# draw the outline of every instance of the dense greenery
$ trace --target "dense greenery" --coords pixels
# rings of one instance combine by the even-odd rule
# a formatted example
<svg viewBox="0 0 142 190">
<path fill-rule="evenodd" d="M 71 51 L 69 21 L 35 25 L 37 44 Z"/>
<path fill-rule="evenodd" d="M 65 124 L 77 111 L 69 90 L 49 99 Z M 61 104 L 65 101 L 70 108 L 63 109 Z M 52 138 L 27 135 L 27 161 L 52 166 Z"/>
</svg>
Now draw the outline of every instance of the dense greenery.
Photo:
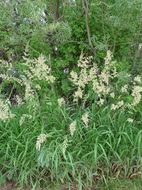
<svg viewBox="0 0 142 190">
<path fill-rule="evenodd" d="M 141 98 L 142 92 L 142 68 L 141 64 L 142 52 L 142 0 L 110 0 L 106 1 L 94 0 L 65 0 L 61 1 L 57 0 L 35 0 L 12 1 L 8 0 L 0 2 L 0 14 L 1 18 L 0 23 L 0 40 L 1 44 L 0 51 L 0 185 L 10 180 L 14 181 L 22 187 L 26 185 L 33 189 L 43 187 L 52 189 L 51 185 L 59 185 L 59 190 L 64 183 L 67 189 L 75 188 L 78 189 L 104 188 L 99 184 L 103 182 L 105 185 L 110 178 L 141 178 L 142 156 L 142 102 Z"/>
</svg>

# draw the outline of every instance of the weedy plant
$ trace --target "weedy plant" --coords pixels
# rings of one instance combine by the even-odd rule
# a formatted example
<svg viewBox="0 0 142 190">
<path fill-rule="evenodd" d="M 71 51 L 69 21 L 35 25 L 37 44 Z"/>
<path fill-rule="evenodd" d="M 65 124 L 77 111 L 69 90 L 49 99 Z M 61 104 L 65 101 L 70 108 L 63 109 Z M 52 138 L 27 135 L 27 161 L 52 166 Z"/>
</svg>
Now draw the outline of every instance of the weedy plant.
<svg viewBox="0 0 142 190">
<path fill-rule="evenodd" d="M 0 168 L 3 179 L 12 179 L 21 185 L 29 184 L 33 187 L 36 186 L 40 187 L 45 186 L 50 182 L 54 184 L 59 183 L 66 183 L 70 187 L 74 181 L 78 185 L 78 189 L 85 189 L 93 186 L 97 179 L 105 180 L 109 176 L 121 177 L 133 175 L 131 169 L 134 164 L 136 169 L 133 174 L 137 176 L 141 174 L 142 137 L 141 122 L 141 103 L 142 83 L 140 75 L 134 77 L 126 73 L 122 73 L 118 71 L 116 62 L 112 60 L 112 54 L 109 50 L 102 65 L 96 63 L 93 57 L 85 57 L 82 53 L 79 59 L 76 70 L 71 71 L 68 79 L 72 85 L 72 90 L 69 96 L 61 97 L 57 90 L 56 83 L 56 78 L 53 76 L 50 62 L 50 58 L 41 55 L 37 58 L 30 58 L 26 50 L 22 60 L 16 67 L 18 74 L 13 76 L 13 72 L 10 72 L 14 65 L 7 63 L 2 65 L 3 72 L 0 76 L 2 79 L 1 88 L 0 111 Z M 15 102 L 13 103 L 10 98 L 13 92 L 8 96 L 2 92 L 6 83 L 12 83 L 13 88 L 18 89 L 18 93 L 14 94 Z M 114 171 L 113 165 L 117 166 Z"/>
</svg>

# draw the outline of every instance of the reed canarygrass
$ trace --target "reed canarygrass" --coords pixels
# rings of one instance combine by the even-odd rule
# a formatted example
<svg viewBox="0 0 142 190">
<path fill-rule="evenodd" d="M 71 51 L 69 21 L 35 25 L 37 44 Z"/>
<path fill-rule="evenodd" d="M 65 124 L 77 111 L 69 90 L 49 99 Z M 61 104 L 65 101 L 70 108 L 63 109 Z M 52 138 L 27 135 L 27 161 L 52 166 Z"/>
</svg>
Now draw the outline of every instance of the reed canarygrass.
<svg viewBox="0 0 142 190">
<path fill-rule="evenodd" d="M 141 96 L 142 90 L 141 77 L 137 76 L 133 77 L 126 73 L 124 77 L 117 70 L 111 51 L 108 51 L 103 63 L 100 67 L 92 57 L 85 57 L 82 53 L 79 59 L 76 69 L 70 72 L 68 80 L 72 83 L 72 90 L 69 97 L 62 97 L 56 93 L 56 80 L 52 73 L 52 69 L 48 59 L 42 55 L 35 59 L 24 57 L 23 62 L 21 60 L 20 66 L 19 75 L 14 77 L 6 71 L 0 76 L 4 79 L 1 85 L 1 94 L 5 82 L 14 84 L 16 88 L 21 88 L 21 94 L 16 95 L 17 104 L 11 105 L 10 100 L 5 100 L 5 95 L 0 100 L 0 151 L 1 175 L 6 179 L 13 179 L 22 185 L 27 184 L 39 186 L 46 185 L 50 182 L 55 183 L 76 183 L 80 189 L 92 186 L 96 178 L 102 180 L 107 179 L 108 176 L 122 177 L 128 177 L 131 173 L 131 169 L 134 164 L 140 176 L 141 174 L 140 166 L 142 152 L 141 148 L 142 144 L 141 117 Z M 113 168 L 113 164 L 119 166 L 114 172 Z"/>
</svg>

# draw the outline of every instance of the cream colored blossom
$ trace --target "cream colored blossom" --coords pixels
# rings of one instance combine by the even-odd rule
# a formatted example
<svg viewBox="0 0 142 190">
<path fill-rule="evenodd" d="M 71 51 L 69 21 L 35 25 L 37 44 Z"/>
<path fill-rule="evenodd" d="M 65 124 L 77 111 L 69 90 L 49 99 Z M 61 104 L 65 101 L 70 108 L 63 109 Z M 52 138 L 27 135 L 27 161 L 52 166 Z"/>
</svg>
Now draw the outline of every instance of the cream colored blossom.
<svg viewBox="0 0 142 190">
<path fill-rule="evenodd" d="M 121 88 L 121 92 L 124 93 L 128 93 L 128 85 L 127 84 L 125 85 Z"/>
<path fill-rule="evenodd" d="M 142 91 L 142 87 L 140 86 L 134 86 L 133 89 L 132 95 L 134 95 L 138 93 L 141 93 Z"/>
<path fill-rule="evenodd" d="M 134 78 L 134 82 L 141 83 L 142 81 L 140 76 L 138 75 Z"/>
<path fill-rule="evenodd" d="M 127 120 L 129 123 L 133 123 L 134 120 L 132 118 L 128 118 Z"/>
<path fill-rule="evenodd" d="M 113 104 L 111 106 L 111 110 L 116 110 L 117 109 L 117 105 Z"/>
<path fill-rule="evenodd" d="M 100 97 L 101 94 L 106 95 L 109 93 L 110 89 L 110 87 L 106 85 L 101 82 L 100 83 L 96 80 L 94 80 L 93 83 L 93 89 Z"/>
<path fill-rule="evenodd" d="M 141 99 L 141 97 L 142 87 L 138 86 L 134 86 L 132 91 L 133 101 L 132 105 L 136 106 L 136 105 L 140 103 Z"/>
<path fill-rule="evenodd" d="M 46 80 L 51 83 L 54 83 L 55 79 L 55 77 L 51 75 L 50 75 L 46 77 Z"/>
<path fill-rule="evenodd" d="M 69 126 L 69 128 L 71 136 L 73 136 L 76 129 L 76 121 L 73 121 Z"/>
<path fill-rule="evenodd" d="M 75 84 L 77 84 L 78 78 L 78 76 L 76 72 L 72 71 L 71 70 L 70 76 L 71 74 L 71 79 L 70 80 Z"/>
<path fill-rule="evenodd" d="M 86 68 L 82 68 L 79 74 L 79 75 L 75 72 L 73 71 L 70 73 L 71 77 L 70 79 L 74 84 L 75 85 L 81 88 L 85 88 L 86 84 L 89 84 L 87 83 L 91 80 L 90 79 L 87 69 L 86 71 Z"/>
<path fill-rule="evenodd" d="M 78 98 L 82 99 L 83 95 L 83 92 L 81 88 L 78 88 L 74 95 L 74 101 L 78 100 Z"/>
<path fill-rule="evenodd" d="M 82 53 L 81 55 L 78 62 L 78 67 L 80 67 L 80 71 L 77 75 L 77 73 L 73 71 L 71 73 L 71 80 L 78 89 L 77 90 L 74 94 L 74 101 L 78 101 L 79 97 L 81 100 L 83 97 L 83 91 L 85 91 L 87 86 L 90 85 L 92 86 L 95 93 L 100 97 L 102 97 L 102 95 L 108 95 L 111 89 L 111 87 L 109 84 L 109 78 L 112 78 L 110 72 L 112 73 L 113 72 L 112 68 L 112 64 L 110 64 L 112 57 L 112 53 L 109 51 L 107 51 L 107 55 L 105 59 L 105 64 L 103 69 L 101 73 L 99 70 L 97 64 L 92 63 L 92 57 L 85 57 Z M 101 99 L 100 104 L 103 104 L 103 100 L 102 101 Z"/>
<path fill-rule="evenodd" d="M 19 125 L 22 126 L 22 124 L 26 121 L 24 120 L 31 119 L 32 119 L 32 116 L 27 114 L 22 114 L 22 115 L 19 121 Z"/>
<path fill-rule="evenodd" d="M 46 65 L 46 59 L 44 55 L 43 57 L 42 53 L 37 59 L 29 60 L 29 58 L 27 59 L 25 64 L 28 68 L 26 72 L 25 73 L 30 80 L 35 79 L 42 80 L 52 83 L 55 81 L 55 77 L 51 75 L 51 69 L 47 63 Z"/>
<path fill-rule="evenodd" d="M 34 92 L 32 88 L 31 89 L 31 84 L 29 82 L 25 82 L 25 100 L 33 100 L 34 98 Z"/>
<path fill-rule="evenodd" d="M 87 81 L 83 82 L 85 81 L 81 79 L 79 79 L 77 84 L 79 84 L 77 85 L 81 88 L 85 88 L 86 82 Z"/>
<path fill-rule="evenodd" d="M 38 84 L 36 84 L 35 87 L 37 90 L 41 90 L 41 86 Z"/>
<path fill-rule="evenodd" d="M 124 101 L 122 100 L 117 103 L 118 108 L 122 107 L 123 105 L 124 107 Z"/>
<path fill-rule="evenodd" d="M 77 84 L 79 87 L 84 88 L 85 88 L 85 87 L 88 83 L 90 81 L 89 74 L 88 74 L 86 69 L 82 69 L 80 73 L 79 78 Z"/>
<path fill-rule="evenodd" d="M 64 155 L 68 146 L 68 141 L 67 136 L 66 136 L 63 142 L 62 147 L 63 153 Z"/>
<path fill-rule="evenodd" d="M 15 115 L 11 113 L 11 111 L 9 107 L 8 102 L 4 101 L 0 99 L 0 120 L 5 121 L 10 119 L 14 117 Z"/>
<path fill-rule="evenodd" d="M 99 76 L 101 81 L 105 82 L 108 86 L 109 82 L 110 74 L 107 72 L 103 71 Z"/>
<path fill-rule="evenodd" d="M 83 54 L 82 52 L 78 61 L 78 67 L 82 68 L 86 68 L 90 67 L 90 63 L 91 63 L 93 57 L 91 56 L 87 57 L 86 58 Z"/>
<path fill-rule="evenodd" d="M 96 103 L 99 105 L 103 105 L 104 103 L 104 99 L 100 98 L 98 102 Z"/>
<path fill-rule="evenodd" d="M 89 81 L 93 81 L 92 80 L 97 78 L 97 75 L 98 69 L 97 65 L 94 65 L 94 66 L 90 68 L 89 73 L 89 77 L 88 75 Z"/>
<path fill-rule="evenodd" d="M 119 76 L 118 75 L 116 67 L 113 67 L 113 72 L 112 70 L 111 78 L 115 78 Z"/>
<path fill-rule="evenodd" d="M 123 100 L 119 101 L 118 100 L 117 104 L 112 104 L 111 106 L 111 110 L 115 110 L 121 108 L 125 105 Z"/>
<path fill-rule="evenodd" d="M 45 134 L 41 134 L 37 137 L 36 146 L 36 150 L 40 151 L 41 147 L 42 144 L 46 141 L 47 137 L 47 135 Z"/>
<path fill-rule="evenodd" d="M 61 108 L 62 105 L 65 105 L 65 101 L 63 97 L 61 98 L 59 98 L 58 100 L 58 104 Z"/>
<path fill-rule="evenodd" d="M 16 99 L 17 103 L 19 106 L 23 104 L 23 102 L 22 98 L 18 95 L 16 95 Z"/>
<path fill-rule="evenodd" d="M 89 121 L 89 116 L 88 112 L 87 112 L 83 114 L 81 119 L 87 128 Z"/>
<path fill-rule="evenodd" d="M 6 75 L 7 74 L 0 74 L 0 77 L 5 80 L 11 82 L 11 81 L 15 81 L 16 82 L 22 86 L 23 85 L 23 81 L 15 77 Z"/>
<path fill-rule="evenodd" d="M 139 93 L 135 95 L 133 101 L 133 105 L 135 106 L 139 104 L 141 100 L 141 94 Z"/>
<path fill-rule="evenodd" d="M 110 97 L 113 98 L 115 97 L 115 93 L 113 91 L 111 94 L 110 92 Z"/>
<path fill-rule="evenodd" d="M 139 52 L 140 51 L 142 47 L 142 43 L 140 43 L 138 47 Z"/>
<path fill-rule="evenodd" d="M 110 63 L 112 58 L 112 54 L 110 50 L 109 51 L 108 49 L 107 54 L 105 58 L 105 65 L 111 64 Z"/>
</svg>

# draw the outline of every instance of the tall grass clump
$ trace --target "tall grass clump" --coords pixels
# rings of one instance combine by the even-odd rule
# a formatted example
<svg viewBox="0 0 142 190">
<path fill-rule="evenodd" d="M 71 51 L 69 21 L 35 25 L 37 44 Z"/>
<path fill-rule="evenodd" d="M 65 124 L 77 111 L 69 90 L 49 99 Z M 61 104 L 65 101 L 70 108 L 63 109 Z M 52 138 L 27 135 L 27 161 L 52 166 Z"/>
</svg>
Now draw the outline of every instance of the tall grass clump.
<svg viewBox="0 0 142 190">
<path fill-rule="evenodd" d="M 105 58 L 101 65 L 97 63 L 94 57 L 81 54 L 77 63 L 77 67 L 70 71 L 68 78 L 71 89 L 68 96 L 62 96 L 57 89 L 58 81 L 53 75 L 50 56 L 48 57 L 41 55 L 37 58 L 31 58 L 27 49 L 24 54 L 23 59 L 17 64 L 9 63 L 5 61 L 1 60 L 1 79 L 0 92 L 1 92 L 0 101 L 0 167 L 2 182 L 12 179 L 21 185 L 29 185 L 32 187 L 44 187 L 50 184 L 66 184 L 70 188 L 73 184 L 77 184 L 79 189 L 91 188 L 95 184 L 97 180 L 106 180 L 109 176 L 118 177 L 140 176 L 141 174 L 142 137 L 141 122 L 141 109 L 142 81 L 140 75 L 132 76 L 128 73 L 119 71 L 117 61 L 114 61 L 112 53 L 108 50 Z M 10 92 L 5 88 L 10 85 Z"/>
</svg>

